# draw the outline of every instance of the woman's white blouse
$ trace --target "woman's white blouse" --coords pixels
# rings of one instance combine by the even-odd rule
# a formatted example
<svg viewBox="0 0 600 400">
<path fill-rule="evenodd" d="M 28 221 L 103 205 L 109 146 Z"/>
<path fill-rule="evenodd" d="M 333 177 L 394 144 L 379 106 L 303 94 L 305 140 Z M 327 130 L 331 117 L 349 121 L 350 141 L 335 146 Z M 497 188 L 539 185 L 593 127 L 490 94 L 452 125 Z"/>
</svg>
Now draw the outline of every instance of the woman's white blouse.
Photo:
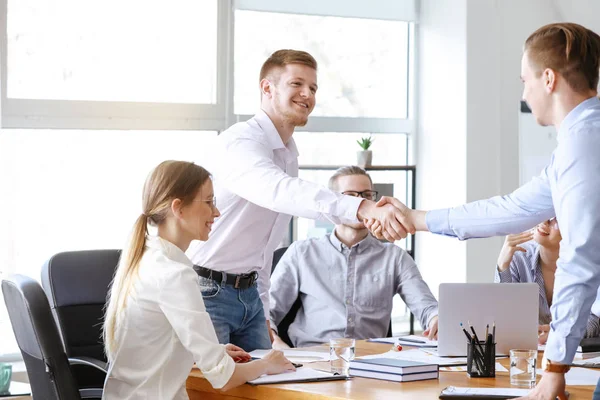
<svg viewBox="0 0 600 400">
<path fill-rule="evenodd" d="M 147 237 L 146 250 L 140 262 L 138 278 L 124 310 L 118 317 L 115 335 L 117 346 L 105 383 L 103 399 L 161 399 L 188 399 L 185 383 L 194 361 L 214 388 L 221 388 L 227 383 L 235 369 L 234 360 L 226 353 L 224 345 L 219 344 L 209 315 L 205 309 L 196 274 L 193 270 L 191 262 L 180 249 L 171 243 L 158 237 Z"/>
</svg>

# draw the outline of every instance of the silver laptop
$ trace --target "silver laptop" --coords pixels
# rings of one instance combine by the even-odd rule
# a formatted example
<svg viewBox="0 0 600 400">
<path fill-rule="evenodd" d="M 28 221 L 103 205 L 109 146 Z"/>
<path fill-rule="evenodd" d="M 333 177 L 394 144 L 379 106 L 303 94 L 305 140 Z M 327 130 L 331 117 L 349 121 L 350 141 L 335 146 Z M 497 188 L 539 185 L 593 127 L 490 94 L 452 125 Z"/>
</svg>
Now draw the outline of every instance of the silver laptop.
<svg viewBox="0 0 600 400">
<path fill-rule="evenodd" d="M 484 341 L 486 324 L 490 326 L 490 334 L 494 321 L 496 326 L 496 354 L 509 354 L 509 349 L 537 349 L 537 335 L 539 304 L 539 286 L 535 283 L 442 283 L 439 287 L 439 324 L 438 355 L 443 356 L 466 356 L 467 344 L 467 339 L 460 326 L 461 321 L 468 332 L 472 334 L 468 326 L 468 320 L 475 329 L 479 339 Z"/>
</svg>

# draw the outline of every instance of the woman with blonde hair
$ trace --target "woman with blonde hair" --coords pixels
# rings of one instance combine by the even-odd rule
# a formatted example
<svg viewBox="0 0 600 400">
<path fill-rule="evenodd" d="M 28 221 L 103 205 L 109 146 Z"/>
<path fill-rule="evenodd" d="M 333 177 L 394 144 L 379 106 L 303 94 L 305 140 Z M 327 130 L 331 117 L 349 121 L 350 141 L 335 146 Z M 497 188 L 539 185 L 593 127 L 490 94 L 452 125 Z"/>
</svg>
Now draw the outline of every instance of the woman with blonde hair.
<svg viewBox="0 0 600 400">
<path fill-rule="evenodd" d="M 188 399 L 185 382 L 194 362 L 214 387 L 227 390 L 265 374 L 274 374 L 295 368 L 280 352 L 272 351 L 264 359 L 236 365 L 235 361 L 249 361 L 250 355 L 237 346 L 219 344 L 210 317 L 206 311 L 192 263 L 184 253 L 192 240 L 207 240 L 214 219 L 220 215 L 216 207 L 210 174 L 203 168 L 190 162 L 165 161 L 155 168 L 145 183 L 142 200 L 143 210 L 135 223 L 128 247 L 124 251 L 110 290 L 104 325 L 104 342 L 110 366 L 105 384 L 103 399 Z M 157 232 L 149 235 L 148 227 Z"/>
</svg>

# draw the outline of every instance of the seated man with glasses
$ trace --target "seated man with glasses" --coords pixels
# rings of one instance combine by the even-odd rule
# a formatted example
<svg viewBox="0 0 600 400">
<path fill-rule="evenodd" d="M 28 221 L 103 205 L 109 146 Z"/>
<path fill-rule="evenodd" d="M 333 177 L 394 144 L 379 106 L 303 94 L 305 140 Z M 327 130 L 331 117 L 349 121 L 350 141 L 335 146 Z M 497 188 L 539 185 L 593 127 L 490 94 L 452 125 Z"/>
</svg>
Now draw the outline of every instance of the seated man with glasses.
<svg viewBox="0 0 600 400">
<path fill-rule="evenodd" d="M 332 338 L 345 337 L 359 339 L 385 337 L 388 331 L 394 295 L 398 293 L 425 330 L 425 334 L 431 339 L 437 338 L 438 304 L 409 254 L 394 244 L 381 242 L 372 236 L 362 223 L 337 225 L 331 234 L 322 238 L 294 242 L 281 258 L 271 277 L 270 300 L 270 310 L 271 328 L 275 334 L 273 348 L 288 348 L 287 344 L 277 336 L 277 328 L 299 295 L 302 305 L 288 331 L 289 338 L 295 347 L 304 347 L 320 344 Z M 371 177 L 360 167 L 350 166 L 338 169 L 329 180 L 330 189 L 347 195 L 358 196 L 375 201 L 378 193 L 373 190 Z"/>
</svg>

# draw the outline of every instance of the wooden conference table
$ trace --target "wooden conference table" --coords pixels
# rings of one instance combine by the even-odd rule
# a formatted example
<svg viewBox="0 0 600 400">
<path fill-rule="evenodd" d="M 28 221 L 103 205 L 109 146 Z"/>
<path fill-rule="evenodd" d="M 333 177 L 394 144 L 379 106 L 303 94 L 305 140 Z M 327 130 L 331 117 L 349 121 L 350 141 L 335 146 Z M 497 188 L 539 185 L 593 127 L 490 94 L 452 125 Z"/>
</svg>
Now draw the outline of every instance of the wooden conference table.
<svg viewBox="0 0 600 400">
<path fill-rule="evenodd" d="M 253 386 L 246 384 L 223 393 L 213 389 L 209 383 L 198 369 L 194 368 L 189 375 L 186 386 L 190 400 L 237 399 L 267 399 L 288 400 L 307 399 L 311 400 L 332 399 L 437 399 L 442 389 L 448 386 L 471 387 L 510 387 L 509 372 L 496 372 L 496 378 L 469 378 L 465 372 L 440 372 L 438 380 L 428 380 L 402 383 L 354 377 L 345 381 L 334 381 L 326 382 L 277 384 Z M 390 349 L 392 345 L 367 342 L 362 340 L 356 342 L 356 356 L 361 356 L 386 352 Z M 596 386 L 569 386 L 570 400 L 591 399 Z M 313 367 L 325 369 L 329 367 L 328 363 L 309 363 Z M 312 347 L 305 350 L 328 350 L 328 345 L 320 347 Z M 498 361 L 508 369 L 509 360 L 505 358 Z M 541 362 L 542 352 L 538 361 Z"/>
</svg>

